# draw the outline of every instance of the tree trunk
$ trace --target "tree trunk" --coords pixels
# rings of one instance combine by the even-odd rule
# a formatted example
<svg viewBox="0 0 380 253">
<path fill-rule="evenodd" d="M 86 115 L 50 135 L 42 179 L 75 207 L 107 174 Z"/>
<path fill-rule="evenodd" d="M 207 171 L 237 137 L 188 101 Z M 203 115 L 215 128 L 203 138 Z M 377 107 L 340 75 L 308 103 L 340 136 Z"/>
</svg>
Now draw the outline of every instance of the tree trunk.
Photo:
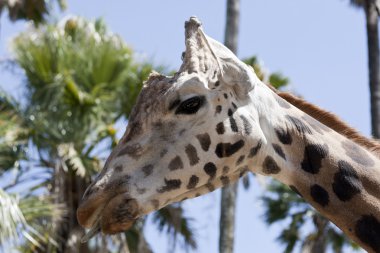
<svg viewBox="0 0 380 253">
<path fill-rule="evenodd" d="M 380 138 L 380 77 L 379 54 L 379 49 L 378 26 L 378 14 L 376 6 L 376 0 L 364 0 L 364 7 L 366 19 L 367 36 L 368 56 L 369 78 L 370 93 L 371 113 L 371 119 L 372 135 L 376 138 Z"/>
<path fill-rule="evenodd" d="M 145 237 L 143 228 L 146 220 L 144 219 L 143 221 L 142 219 L 137 222 L 136 223 L 136 228 L 139 234 L 138 245 L 137 249 L 138 249 L 137 253 L 153 253 L 153 252 L 150 246 Z"/>
<path fill-rule="evenodd" d="M 221 206 L 220 225 L 219 248 L 220 253 L 233 253 L 234 237 L 235 213 L 236 203 L 237 187 L 237 183 L 230 186 L 228 186 L 222 189 L 221 198 Z M 227 0 L 226 22 L 225 35 L 225 39 L 224 43 L 233 53 L 237 54 L 238 28 L 239 23 L 240 1 L 238 0 Z"/>
<path fill-rule="evenodd" d="M 232 253 L 234 244 L 234 233 L 236 201 L 237 191 L 237 183 L 223 188 L 221 194 L 221 204 L 220 225 L 219 248 L 219 253 Z"/>
<path fill-rule="evenodd" d="M 316 233 L 308 237 L 303 244 L 301 249 L 301 253 L 322 253 L 326 252 L 328 238 L 327 235 L 328 230 L 329 222 L 327 219 L 322 216 L 318 214 L 314 214 L 316 215 L 313 215 L 313 222 L 316 228 Z"/>
<path fill-rule="evenodd" d="M 227 0 L 226 18 L 226 22 L 225 33 L 224 42 L 225 46 L 229 48 L 234 54 L 237 54 L 238 38 L 239 27 L 240 5 L 240 0 Z"/>
<path fill-rule="evenodd" d="M 66 216 L 59 220 L 53 223 L 57 225 L 55 229 L 56 240 L 59 246 L 57 250 L 58 253 L 86 253 L 90 252 L 87 243 L 81 243 L 81 239 L 84 235 L 84 230 L 78 223 L 76 217 L 76 212 L 80 200 L 88 184 L 88 180 L 77 176 L 75 172 L 70 169 L 66 171 L 60 166 L 58 165 L 55 170 L 52 191 L 56 198 L 56 203 L 63 204 L 66 209 Z"/>
</svg>

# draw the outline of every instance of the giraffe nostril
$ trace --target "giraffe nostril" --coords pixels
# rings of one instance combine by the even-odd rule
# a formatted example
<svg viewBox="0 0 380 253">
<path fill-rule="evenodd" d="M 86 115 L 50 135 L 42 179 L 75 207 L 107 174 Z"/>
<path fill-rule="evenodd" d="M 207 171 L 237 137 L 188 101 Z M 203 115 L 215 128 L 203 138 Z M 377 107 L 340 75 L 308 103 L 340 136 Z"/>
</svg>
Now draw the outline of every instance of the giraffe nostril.
<svg viewBox="0 0 380 253">
<path fill-rule="evenodd" d="M 116 219 L 120 221 L 127 219 L 134 219 L 137 217 L 138 211 L 138 205 L 136 200 L 134 199 L 124 199 L 121 203 L 120 202 L 114 212 L 115 216 L 116 214 Z"/>
</svg>

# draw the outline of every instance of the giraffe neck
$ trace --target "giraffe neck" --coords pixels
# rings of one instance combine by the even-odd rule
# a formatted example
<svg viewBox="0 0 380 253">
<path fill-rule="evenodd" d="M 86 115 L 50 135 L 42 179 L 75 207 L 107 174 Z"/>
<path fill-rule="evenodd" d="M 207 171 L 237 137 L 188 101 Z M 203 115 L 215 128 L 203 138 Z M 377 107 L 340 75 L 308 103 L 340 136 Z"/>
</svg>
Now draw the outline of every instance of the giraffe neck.
<svg viewBox="0 0 380 253">
<path fill-rule="evenodd" d="M 252 100 L 259 113 L 260 125 L 265 137 L 263 147 L 258 160 L 258 166 L 254 172 L 266 175 L 270 175 L 289 186 L 321 213 L 334 223 L 362 247 L 370 252 L 380 252 L 380 160 L 376 155 L 342 135 L 331 129 L 298 109 L 276 95 L 264 85 L 258 85 L 255 95 L 260 97 Z M 257 103 L 265 103 L 265 107 Z"/>
</svg>

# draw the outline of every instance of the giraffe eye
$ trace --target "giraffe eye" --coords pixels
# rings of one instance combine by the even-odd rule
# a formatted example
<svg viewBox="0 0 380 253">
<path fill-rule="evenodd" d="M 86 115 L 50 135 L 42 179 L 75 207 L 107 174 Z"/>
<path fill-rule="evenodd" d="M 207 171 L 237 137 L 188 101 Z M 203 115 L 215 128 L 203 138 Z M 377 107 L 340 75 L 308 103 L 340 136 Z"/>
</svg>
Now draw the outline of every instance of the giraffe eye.
<svg viewBox="0 0 380 253">
<path fill-rule="evenodd" d="M 175 112 L 175 114 L 193 114 L 197 112 L 204 103 L 205 98 L 201 96 L 195 96 L 197 97 L 193 97 L 186 100 L 181 103 Z"/>
</svg>

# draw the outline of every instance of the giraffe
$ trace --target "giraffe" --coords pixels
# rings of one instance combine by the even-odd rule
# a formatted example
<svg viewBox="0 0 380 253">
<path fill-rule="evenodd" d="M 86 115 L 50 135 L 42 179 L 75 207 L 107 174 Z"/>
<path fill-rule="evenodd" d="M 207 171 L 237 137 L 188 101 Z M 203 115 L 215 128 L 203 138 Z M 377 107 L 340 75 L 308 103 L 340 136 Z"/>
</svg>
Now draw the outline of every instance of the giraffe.
<svg viewBox="0 0 380 253">
<path fill-rule="evenodd" d="M 91 229 L 86 239 L 100 231 L 106 234 L 113 234 L 129 229 L 138 218 L 172 203 L 199 196 L 236 181 L 248 172 L 271 176 L 287 185 L 307 201 L 322 214 L 334 223 L 348 236 L 369 252 L 380 252 L 380 162 L 377 142 L 367 139 L 340 121 L 337 117 L 293 96 L 275 91 L 259 80 L 253 70 L 242 62 L 230 51 L 220 43 L 206 35 L 199 20 L 192 16 L 185 24 L 185 38 L 186 50 L 182 56 L 183 62 L 178 72 L 172 76 L 164 76 L 153 72 L 145 83 L 130 116 L 126 132 L 108 158 L 102 171 L 87 189 L 77 211 L 78 222 L 84 227 Z"/>
</svg>

